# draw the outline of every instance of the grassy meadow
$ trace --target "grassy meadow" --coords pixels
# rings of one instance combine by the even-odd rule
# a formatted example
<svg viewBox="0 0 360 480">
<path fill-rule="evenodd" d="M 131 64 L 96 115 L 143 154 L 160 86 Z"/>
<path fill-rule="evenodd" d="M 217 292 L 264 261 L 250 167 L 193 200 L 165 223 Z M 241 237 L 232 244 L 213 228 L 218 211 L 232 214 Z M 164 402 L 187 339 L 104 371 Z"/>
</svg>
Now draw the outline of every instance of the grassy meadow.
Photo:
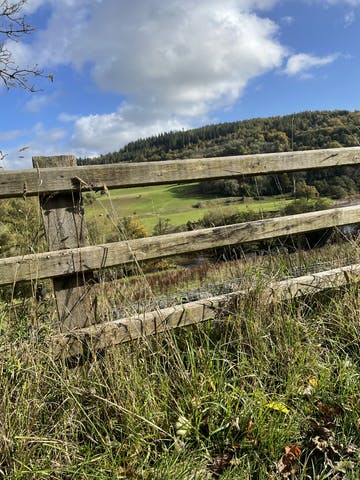
<svg viewBox="0 0 360 480">
<path fill-rule="evenodd" d="M 113 282 L 100 281 L 96 286 L 101 316 L 130 315 L 137 310 L 162 307 L 162 301 L 184 297 L 190 289 L 220 294 L 229 287 L 251 289 L 251 294 L 240 302 L 236 311 L 224 309 L 214 321 L 176 330 L 115 347 L 69 365 L 52 359 L 48 339 L 55 332 L 56 310 L 50 284 L 43 282 L 50 290 L 44 298 L 36 300 L 37 281 L 26 292 L 10 288 L 1 291 L 0 312 L 0 478 L 12 480 L 213 480 L 310 480 L 358 480 L 360 476 L 360 298 L 358 285 L 323 292 L 318 295 L 270 305 L 262 300 L 262 291 L 270 282 L 360 261 L 360 248 L 357 240 L 342 240 L 341 245 L 327 245 L 313 250 L 240 259 L 188 268 L 178 267 L 147 275 L 138 264 L 132 278 L 126 278 L 121 270 L 112 269 L 107 275 Z M 287 200 L 275 199 L 228 204 L 229 198 L 194 197 L 191 187 L 155 187 L 111 192 L 110 196 L 97 194 L 96 201 L 86 207 L 86 215 L 105 228 L 105 218 L 114 226 L 123 215 L 136 215 L 151 229 L 160 214 L 180 223 L 192 213 L 201 217 L 207 210 L 234 208 L 276 209 Z M 29 238 L 26 228 L 33 234 L 35 222 L 22 224 L 21 238 Z"/>
<path fill-rule="evenodd" d="M 270 212 L 277 212 L 291 201 L 280 196 L 265 198 L 258 200 L 250 198 L 206 195 L 198 193 L 194 184 L 176 185 L 154 186 L 113 190 L 104 195 L 96 194 L 94 203 L 86 205 L 86 215 L 89 222 L 100 225 L 104 237 L 114 232 L 117 222 L 123 217 L 129 216 L 138 220 L 145 228 L 146 232 L 150 235 L 160 218 L 169 219 L 171 225 L 175 227 L 185 225 L 188 221 L 193 222 L 200 220 L 209 210 L 225 216 L 236 209 L 240 211 Z"/>
</svg>

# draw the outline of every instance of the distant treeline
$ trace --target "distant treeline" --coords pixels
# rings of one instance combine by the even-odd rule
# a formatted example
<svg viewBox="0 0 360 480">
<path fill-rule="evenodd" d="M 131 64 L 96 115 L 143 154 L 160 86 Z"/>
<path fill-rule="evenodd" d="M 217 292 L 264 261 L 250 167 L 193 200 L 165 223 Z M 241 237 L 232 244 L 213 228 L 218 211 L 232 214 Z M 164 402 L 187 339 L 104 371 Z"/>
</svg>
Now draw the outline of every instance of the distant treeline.
<svg viewBox="0 0 360 480">
<path fill-rule="evenodd" d="M 343 110 L 334 111 L 308 111 L 291 115 L 247 120 L 206 126 L 186 131 L 170 132 L 132 142 L 118 151 L 102 155 L 96 158 L 85 158 L 77 160 L 79 165 L 85 165 L 127 162 L 159 161 L 180 158 L 212 157 L 328 148 L 347 147 L 360 145 L 360 111 L 351 112 Z M 295 192 L 298 184 L 298 191 L 312 185 L 321 194 L 339 198 L 346 195 L 360 193 L 360 173 L 358 167 L 344 167 L 321 171 L 313 171 L 292 175 L 287 174 L 211 182 L 202 186 L 203 190 L 225 191 L 230 195 L 270 195 L 280 193 Z"/>
</svg>

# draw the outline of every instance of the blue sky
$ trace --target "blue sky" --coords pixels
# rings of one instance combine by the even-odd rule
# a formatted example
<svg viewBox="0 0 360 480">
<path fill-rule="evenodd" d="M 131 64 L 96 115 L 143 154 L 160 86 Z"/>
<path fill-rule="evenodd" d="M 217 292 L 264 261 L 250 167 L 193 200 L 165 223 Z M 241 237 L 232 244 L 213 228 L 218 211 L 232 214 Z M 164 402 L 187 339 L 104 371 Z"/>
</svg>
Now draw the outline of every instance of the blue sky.
<svg viewBox="0 0 360 480">
<path fill-rule="evenodd" d="M 0 165 L 6 168 L 31 168 L 31 155 L 74 154 L 78 156 L 93 156 L 117 150 L 130 141 L 165 131 L 191 128 L 205 124 L 319 109 L 360 109 L 360 0 L 28 0 L 24 12 L 36 31 L 16 44 L 9 42 L 6 47 L 13 53 L 14 61 L 24 66 L 37 64 L 43 69 L 45 77 L 37 81 L 38 93 L 0 87 L 0 150 L 6 154 Z M 54 82 L 47 77 L 49 73 L 54 75 Z"/>
</svg>

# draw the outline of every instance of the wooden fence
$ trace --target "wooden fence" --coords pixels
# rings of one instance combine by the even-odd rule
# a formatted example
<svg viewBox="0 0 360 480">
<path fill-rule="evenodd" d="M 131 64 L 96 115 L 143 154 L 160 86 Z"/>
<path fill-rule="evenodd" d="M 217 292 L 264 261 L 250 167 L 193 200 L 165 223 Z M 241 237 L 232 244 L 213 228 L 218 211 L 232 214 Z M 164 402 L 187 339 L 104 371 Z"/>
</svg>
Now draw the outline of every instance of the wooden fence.
<svg viewBox="0 0 360 480">
<path fill-rule="evenodd" d="M 59 319 L 59 333 L 52 338 L 51 345 L 55 356 L 68 356 L 81 354 L 90 349 L 102 348 L 174 328 L 212 319 L 219 309 L 233 307 L 246 292 L 240 291 L 143 314 L 134 317 L 101 323 L 96 311 L 96 299 L 93 292 L 93 271 L 151 259 L 294 234 L 360 222 L 360 206 L 352 206 L 224 226 L 92 246 L 87 245 L 87 234 L 82 204 L 82 192 L 159 184 L 182 183 L 254 175 L 289 172 L 360 164 L 360 147 L 349 148 L 199 159 L 177 160 L 146 163 L 124 163 L 98 166 L 78 167 L 74 156 L 33 157 L 33 170 L 0 171 L 0 198 L 38 196 L 43 216 L 48 246 L 47 252 L 0 259 L 0 285 L 13 285 L 21 281 L 52 278 Z M 287 280 L 270 286 L 263 294 L 266 301 L 276 298 L 287 298 L 331 287 L 337 287 L 356 280 L 360 273 L 360 264 L 345 267 Z"/>
</svg>

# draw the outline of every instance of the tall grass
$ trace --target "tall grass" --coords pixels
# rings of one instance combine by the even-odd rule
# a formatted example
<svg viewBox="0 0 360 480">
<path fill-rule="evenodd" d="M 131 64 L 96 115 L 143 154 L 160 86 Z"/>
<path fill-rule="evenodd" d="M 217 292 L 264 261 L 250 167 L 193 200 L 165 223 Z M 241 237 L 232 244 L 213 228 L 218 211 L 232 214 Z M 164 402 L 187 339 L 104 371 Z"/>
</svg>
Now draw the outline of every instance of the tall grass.
<svg viewBox="0 0 360 480">
<path fill-rule="evenodd" d="M 357 241 L 312 251 L 247 259 L 202 266 L 188 270 L 180 268 L 159 274 L 146 274 L 141 266 L 137 264 L 133 278 L 121 278 L 121 270 L 113 272 L 116 282 L 98 284 L 100 311 L 110 319 L 119 313 L 119 305 L 127 314 L 159 304 L 161 296 L 178 298 L 190 289 L 207 289 L 234 281 L 238 287 L 257 286 L 239 305 L 236 312 L 229 312 L 213 322 L 185 328 L 108 349 L 90 361 L 70 366 L 54 361 L 48 350 L 47 339 L 54 331 L 55 307 L 52 296 L 38 302 L 35 298 L 36 282 L 27 289 L 28 297 L 6 289 L 0 305 L 0 477 L 11 480 L 130 479 L 189 480 L 220 479 L 360 479 L 359 439 L 360 435 L 359 326 L 360 294 L 356 286 L 278 305 L 265 305 L 261 300 L 261 291 L 270 281 L 358 261 L 359 255 Z"/>
<path fill-rule="evenodd" d="M 360 301 L 357 287 L 315 298 L 271 306 L 264 306 L 256 294 L 244 300 L 237 312 L 212 322 L 137 341 L 108 350 L 103 356 L 74 368 L 55 362 L 47 352 L 45 339 L 51 328 L 46 305 L 35 305 L 31 299 L 12 307 L 2 304 L 0 313 L 3 343 L 0 364 L 1 385 L 0 422 L 0 475 L 8 479 L 202 479 L 241 479 L 291 478 L 282 473 L 280 460 L 284 457 L 285 447 L 297 446 L 300 453 L 293 461 L 294 478 L 339 478 L 358 479 L 360 474 L 358 442 L 360 425 L 359 339 L 358 334 Z M 29 318 L 37 313 L 39 326 L 29 333 Z"/>
</svg>

